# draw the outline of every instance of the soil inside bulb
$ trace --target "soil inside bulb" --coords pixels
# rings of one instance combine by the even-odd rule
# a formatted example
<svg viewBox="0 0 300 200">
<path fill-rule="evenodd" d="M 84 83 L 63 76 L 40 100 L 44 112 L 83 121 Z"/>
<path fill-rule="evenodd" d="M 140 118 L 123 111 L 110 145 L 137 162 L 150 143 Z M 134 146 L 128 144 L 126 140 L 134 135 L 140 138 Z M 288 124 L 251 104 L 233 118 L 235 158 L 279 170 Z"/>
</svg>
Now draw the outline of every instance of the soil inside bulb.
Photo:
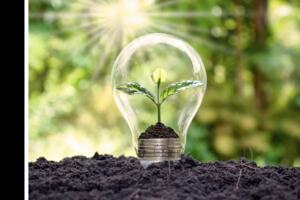
<svg viewBox="0 0 300 200">
<path fill-rule="evenodd" d="M 140 136 L 139 139 L 159 138 L 179 138 L 176 132 L 171 128 L 166 126 L 162 123 L 159 122 L 154 125 L 149 126 Z"/>
</svg>

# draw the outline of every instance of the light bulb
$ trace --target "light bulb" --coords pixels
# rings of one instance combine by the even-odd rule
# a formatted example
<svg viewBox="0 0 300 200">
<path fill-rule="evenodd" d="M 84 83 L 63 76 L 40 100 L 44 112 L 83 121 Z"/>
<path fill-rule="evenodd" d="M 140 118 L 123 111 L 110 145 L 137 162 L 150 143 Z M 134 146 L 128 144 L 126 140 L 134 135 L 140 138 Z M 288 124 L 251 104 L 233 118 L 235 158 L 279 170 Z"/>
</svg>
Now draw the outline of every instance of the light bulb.
<svg viewBox="0 0 300 200">
<path fill-rule="evenodd" d="M 202 101 L 206 88 L 206 74 L 204 65 L 201 58 L 195 50 L 188 44 L 182 40 L 171 35 L 160 33 L 153 33 L 138 38 L 131 42 L 121 51 L 114 64 L 112 74 L 112 85 L 114 98 L 119 109 L 129 126 L 131 133 L 133 146 L 143 165 L 147 165 L 153 162 L 157 162 L 167 160 L 180 160 L 180 154 L 184 152 L 186 141 L 187 131 Z M 178 136 L 178 138 L 170 138 L 162 136 L 150 138 L 139 138 L 151 124 L 155 126 L 149 127 L 153 133 L 160 124 L 165 130 L 170 131 L 160 123 L 172 128 Z"/>
</svg>

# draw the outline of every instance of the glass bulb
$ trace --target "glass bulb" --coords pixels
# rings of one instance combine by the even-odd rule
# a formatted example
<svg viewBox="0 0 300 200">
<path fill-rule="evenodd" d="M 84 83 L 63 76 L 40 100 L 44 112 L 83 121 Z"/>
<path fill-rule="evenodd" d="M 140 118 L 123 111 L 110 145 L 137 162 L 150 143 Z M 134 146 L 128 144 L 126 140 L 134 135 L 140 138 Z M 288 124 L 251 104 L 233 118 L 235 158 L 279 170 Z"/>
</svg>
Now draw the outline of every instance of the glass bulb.
<svg viewBox="0 0 300 200">
<path fill-rule="evenodd" d="M 195 50 L 187 43 L 171 35 L 159 33 L 153 33 L 138 38 L 133 41 L 123 49 L 117 58 L 114 64 L 112 74 L 112 85 L 114 98 L 119 109 L 128 124 L 131 132 L 133 146 L 138 155 L 139 143 L 139 136 L 151 125 L 161 122 L 172 128 L 178 134 L 180 143 L 180 153 L 184 152 L 186 140 L 187 132 L 192 120 L 196 113 L 202 101 L 206 88 L 206 74 L 204 65 L 201 58 Z M 159 109 L 155 103 L 161 102 Z M 157 161 L 156 158 L 148 162 Z M 169 92 L 165 91 L 169 86 Z M 164 99 L 165 95 L 168 98 Z M 142 89 L 146 89 L 146 92 Z"/>
</svg>

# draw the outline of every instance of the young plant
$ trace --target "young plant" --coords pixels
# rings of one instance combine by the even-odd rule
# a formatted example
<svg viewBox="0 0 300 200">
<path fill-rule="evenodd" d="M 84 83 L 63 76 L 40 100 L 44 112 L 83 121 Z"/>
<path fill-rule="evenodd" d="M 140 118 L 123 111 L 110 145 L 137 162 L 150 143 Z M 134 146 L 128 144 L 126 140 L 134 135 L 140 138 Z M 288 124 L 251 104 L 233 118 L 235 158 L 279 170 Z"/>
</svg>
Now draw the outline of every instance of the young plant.
<svg viewBox="0 0 300 200">
<path fill-rule="evenodd" d="M 204 85 L 201 81 L 195 80 L 188 80 L 177 82 L 171 84 L 165 88 L 160 92 L 161 83 L 165 82 L 166 77 L 166 73 L 163 69 L 159 68 L 158 68 L 152 73 L 151 77 L 153 81 L 156 85 L 156 96 L 155 96 L 147 89 L 138 83 L 136 82 L 128 82 L 117 86 L 117 89 L 129 95 L 141 94 L 147 97 L 156 105 L 157 109 L 157 121 L 161 123 L 161 106 L 165 101 L 167 98 L 179 92 L 190 88 L 193 88 Z"/>
</svg>

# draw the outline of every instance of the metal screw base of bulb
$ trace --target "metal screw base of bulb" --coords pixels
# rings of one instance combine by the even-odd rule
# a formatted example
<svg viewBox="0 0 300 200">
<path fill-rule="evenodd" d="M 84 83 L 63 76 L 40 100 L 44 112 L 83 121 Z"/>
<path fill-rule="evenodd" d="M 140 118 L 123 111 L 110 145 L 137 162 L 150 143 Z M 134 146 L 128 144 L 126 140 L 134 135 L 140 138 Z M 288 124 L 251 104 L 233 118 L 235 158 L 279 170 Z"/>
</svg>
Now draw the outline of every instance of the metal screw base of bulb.
<svg viewBox="0 0 300 200">
<path fill-rule="evenodd" d="M 153 138 L 149 139 L 139 139 L 138 142 L 138 157 L 143 160 L 154 161 L 152 162 L 167 161 L 171 161 L 180 160 L 181 150 L 181 146 L 180 139 L 178 138 Z"/>
</svg>

